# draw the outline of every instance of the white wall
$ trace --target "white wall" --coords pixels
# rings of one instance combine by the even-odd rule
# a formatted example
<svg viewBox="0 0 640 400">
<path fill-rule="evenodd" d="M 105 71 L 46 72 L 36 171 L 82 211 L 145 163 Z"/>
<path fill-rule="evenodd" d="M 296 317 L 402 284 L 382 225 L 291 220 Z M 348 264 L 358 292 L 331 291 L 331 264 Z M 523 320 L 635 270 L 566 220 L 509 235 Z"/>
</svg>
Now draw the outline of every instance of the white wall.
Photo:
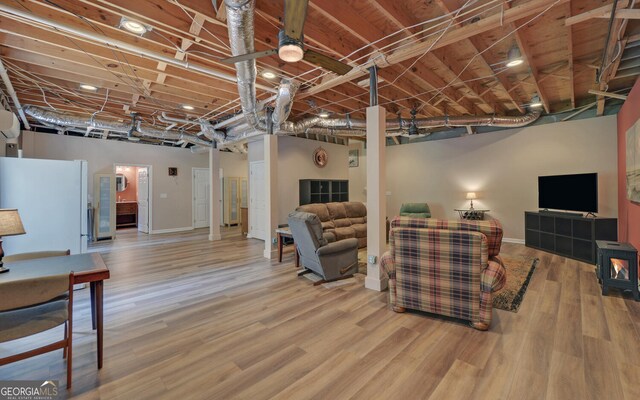
<svg viewBox="0 0 640 400">
<path fill-rule="evenodd" d="M 223 170 L 224 177 L 248 177 L 248 159 L 247 155 L 239 153 L 219 152 L 220 156 L 220 166 Z"/>
<path fill-rule="evenodd" d="M 358 141 L 351 141 L 349 144 L 349 150 L 358 150 L 359 154 L 359 165 L 356 167 L 348 167 L 349 181 L 349 197 L 350 201 L 366 202 L 366 180 L 367 172 L 366 174 L 367 163 L 366 150 L 364 142 Z"/>
<path fill-rule="evenodd" d="M 299 205 L 299 179 L 349 179 L 348 164 L 348 146 L 322 142 L 290 136 L 283 136 L 278 138 L 278 187 L 279 199 L 278 224 L 287 224 L 287 215 Z M 320 146 L 328 152 L 328 164 L 322 168 L 317 167 L 313 161 L 313 152 Z"/>
<path fill-rule="evenodd" d="M 538 210 L 537 197 L 537 176 L 546 175 L 597 172 L 599 177 L 599 217 L 617 217 L 617 161 L 616 116 L 603 117 L 549 124 L 442 140 L 387 147 L 387 191 L 392 193 L 387 198 L 387 210 L 390 217 L 398 214 L 401 204 L 405 202 L 427 202 L 435 218 L 458 219 L 455 208 L 468 208 L 469 201 L 464 198 L 467 191 L 475 191 L 479 197 L 474 203 L 475 208 L 491 209 L 490 216 L 502 222 L 506 238 L 524 239 L 524 210 Z M 364 187 L 358 171 L 352 167 L 349 172 L 351 177 L 350 194 L 360 193 Z M 364 161 L 361 153 L 360 170 Z"/>
<path fill-rule="evenodd" d="M 98 173 L 113 173 L 113 163 L 126 165 L 143 164 L 152 166 L 152 219 L 154 231 L 192 228 L 192 167 L 208 168 L 208 154 L 193 154 L 188 149 L 157 146 L 106 140 L 23 131 L 23 157 L 32 158 L 68 160 L 88 160 L 88 180 L 89 196 L 93 196 L 93 174 Z M 178 176 L 168 176 L 168 167 L 178 167 Z M 166 194 L 166 198 L 161 198 L 160 194 Z"/>
<path fill-rule="evenodd" d="M 264 145 L 262 136 L 257 139 L 247 143 L 248 147 L 248 153 L 247 157 L 249 162 L 260 161 L 264 160 Z"/>
</svg>

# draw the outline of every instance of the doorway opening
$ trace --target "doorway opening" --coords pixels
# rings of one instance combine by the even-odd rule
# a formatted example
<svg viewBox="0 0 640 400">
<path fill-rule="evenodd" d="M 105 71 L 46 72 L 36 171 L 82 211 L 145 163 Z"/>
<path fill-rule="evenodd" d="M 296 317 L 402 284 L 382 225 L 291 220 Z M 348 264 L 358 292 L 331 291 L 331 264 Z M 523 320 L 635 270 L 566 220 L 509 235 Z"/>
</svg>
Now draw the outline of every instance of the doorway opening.
<svg viewBox="0 0 640 400">
<path fill-rule="evenodd" d="M 114 168 L 116 176 L 116 228 L 118 232 L 127 229 L 149 234 L 151 231 L 151 165 L 127 164 L 115 164 Z"/>
</svg>

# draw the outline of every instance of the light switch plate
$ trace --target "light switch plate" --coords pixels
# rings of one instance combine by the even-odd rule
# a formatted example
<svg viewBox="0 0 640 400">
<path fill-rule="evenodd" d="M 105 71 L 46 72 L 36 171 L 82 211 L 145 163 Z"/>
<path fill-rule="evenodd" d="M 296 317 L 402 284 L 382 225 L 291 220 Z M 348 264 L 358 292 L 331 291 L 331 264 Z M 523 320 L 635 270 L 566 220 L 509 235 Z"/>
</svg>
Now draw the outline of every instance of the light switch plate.
<svg viewBox="0 0 640 400">
<path fill-rule="evenodd" d="M 368 255 L 368 263 L 371 264 L 375 264 L 377 261 L 377 257 L 374 255 Z"/>
<path fill-rule="evenodd" d="M 168 198 L 168 197 L 167 193 L 160 193 L 160 198 L 164 199 Z"/>
</svg>

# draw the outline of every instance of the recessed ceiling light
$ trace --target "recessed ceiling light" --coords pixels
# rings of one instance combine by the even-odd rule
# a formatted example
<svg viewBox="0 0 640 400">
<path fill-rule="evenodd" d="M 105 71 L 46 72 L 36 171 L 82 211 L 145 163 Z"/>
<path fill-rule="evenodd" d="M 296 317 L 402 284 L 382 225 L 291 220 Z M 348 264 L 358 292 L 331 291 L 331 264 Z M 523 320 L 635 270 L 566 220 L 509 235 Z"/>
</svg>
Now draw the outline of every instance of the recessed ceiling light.
<svg viewBox="0 0 640 400">
<path fill-rule="evenodd" d="M 98 89 L 97 87 L 87 84 L 80 84 L 80 88 L 86 90 L 93 91 L 97 91 Z"/>
<path fill-rule="evenodd" d="M 182 108 L 186 110 L 194 110 L 194 107 L 190 105 L 182 105 Z"/>
<path fill-rule="evenodd" d="M 142 35 L 147 32 L 151 30 L 151 28 L 139 22 L 129 19 L 123 16 L 120 22 L 120 27 L 130 32 L 135 34 Z"/>
<path fill-rule="evenodd" d="M 319 117 L 324 118 L 328 118 L 330 114 L 328 113 L 330 112 L 325 111 L 321 111 L 318 115 Z"/>
<path fill-rule="evenodd" d="M 514 67 L 522 64 L 523 62 L 523 60 L 521 59 L 516 59 L 518 60 L 513 60 L 506 63 L 507 67 Z"/>
<path fill-rule="evenodd" d="M 274 72 L 267 70 L 266 70 L 262 72 L 261 76 L 267 79 L 273 79 L 277 76 L 276 75 Z"/>
<path fill-rule="evenodd" d="M 534 108 L 539 108 L 543 106 L 543 105 L 540 98 L 538 94 L 535 94 L 532 98 L 530 104 L 529 102 L 529 107 Z"/>
<path fill-rule="evenodd" d="M 506 66 L 509 67 L 514 67 L 522 64 L 523 62 L 522 56 L 519 47 L 515 44 L 508 52 L 508 54 Z"/>
</svg>

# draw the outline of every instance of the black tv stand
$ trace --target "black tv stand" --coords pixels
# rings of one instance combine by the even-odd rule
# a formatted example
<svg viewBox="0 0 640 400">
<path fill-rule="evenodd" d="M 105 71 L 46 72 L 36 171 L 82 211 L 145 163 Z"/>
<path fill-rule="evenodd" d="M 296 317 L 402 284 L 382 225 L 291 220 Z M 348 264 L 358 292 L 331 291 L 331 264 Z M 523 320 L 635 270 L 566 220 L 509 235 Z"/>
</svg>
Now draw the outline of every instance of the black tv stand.
<svg viewBox="0 0 640 400">
<path fill-rule="evenodd" d="M 593 264 L 596 264 L 596 240 L 617 241 L 617 218 L 585 217 L 569 213 L 541 211 L 539 212 L 525 212 L 525 245 L 534 248 Z"/>
</svg>

